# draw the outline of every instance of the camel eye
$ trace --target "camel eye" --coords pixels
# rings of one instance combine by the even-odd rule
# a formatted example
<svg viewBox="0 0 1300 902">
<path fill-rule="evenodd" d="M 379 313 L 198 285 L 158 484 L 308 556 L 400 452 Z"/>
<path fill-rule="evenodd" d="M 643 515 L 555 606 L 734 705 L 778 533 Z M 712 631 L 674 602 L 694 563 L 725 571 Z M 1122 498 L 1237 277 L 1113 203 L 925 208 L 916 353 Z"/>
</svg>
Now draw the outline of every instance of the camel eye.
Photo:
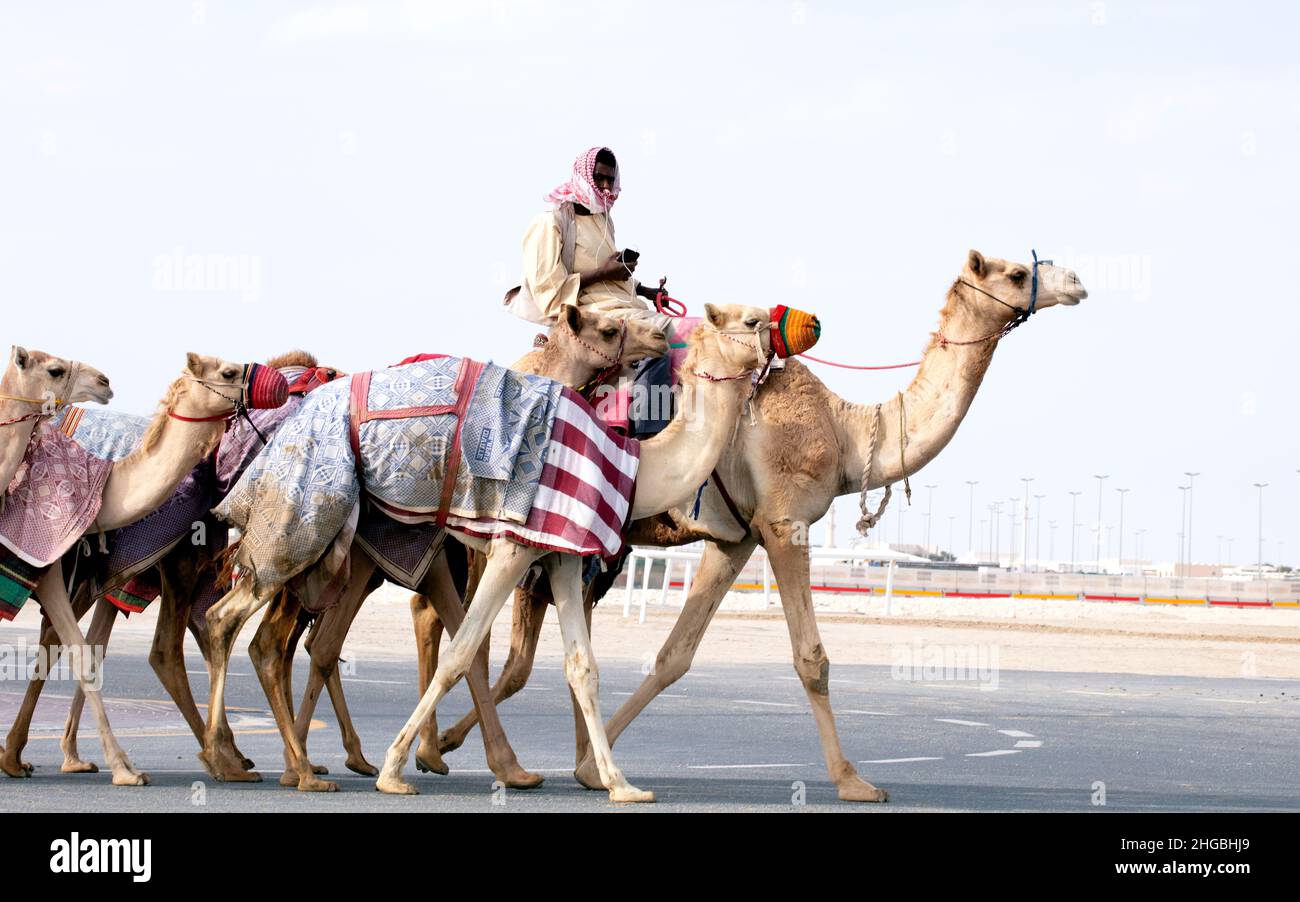
<svg viewBox="0 0 1300 902">
<path fill-rule="evenodd" d="M 1018 286 L 1023 284 L 1026 276 L 1026 272 L 1022 270 L 1018 270 L 1010 273 L 1010 278 L 1013 283 Z"/>
<path fill-rule="evenodd" d="M 759 320 L 756 318 L 750 318 L 745 321 L 745 325 L 749 328 L 754 329 L 759 325 Z"/>
<path fill-rule="evenodd" d="M 55 366 L 57 367 L 51 367 L 48 371 L 49 375 L 54 379 L 58 379 L 64 376 L 66 371 L 63 368 Z"/>
<path fill-rule="evenodd" d="M 602 330 L 602 334 L 605 338 L 610 339 L 616 337 L 618 333 L 616 329 L 610 328 Z"/>
<path fill-rule="evenodd" d="M 221 378 L 228 380 L 233 380 L 238 374 L 237 370 L 231 368 L 227 368 L 221 372 Z"/>
</svg>

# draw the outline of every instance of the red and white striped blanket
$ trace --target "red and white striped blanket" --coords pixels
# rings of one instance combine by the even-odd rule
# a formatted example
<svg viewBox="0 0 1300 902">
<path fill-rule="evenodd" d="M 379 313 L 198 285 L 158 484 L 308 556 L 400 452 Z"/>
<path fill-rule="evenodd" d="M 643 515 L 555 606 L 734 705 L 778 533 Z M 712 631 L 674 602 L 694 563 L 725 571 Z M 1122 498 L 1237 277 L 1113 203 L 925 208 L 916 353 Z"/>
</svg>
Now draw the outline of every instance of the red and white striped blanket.
<svg viewBox="0 0 1300 902">
<path fill-rule="evenodd" d="M 520 543 L 566 553 L 616 555 L 622 547 L 621 532 L 631 509 L 639 460 L 639 442 L 606 430 L 591 406 L 579 394 L 566 387 L 562 389 L 546 453 L 541 480 L 529 516 L 524 524 L 481 518 L 447 517 L 447 528 L 479 538 L 504 537 Z"/>
</svg>

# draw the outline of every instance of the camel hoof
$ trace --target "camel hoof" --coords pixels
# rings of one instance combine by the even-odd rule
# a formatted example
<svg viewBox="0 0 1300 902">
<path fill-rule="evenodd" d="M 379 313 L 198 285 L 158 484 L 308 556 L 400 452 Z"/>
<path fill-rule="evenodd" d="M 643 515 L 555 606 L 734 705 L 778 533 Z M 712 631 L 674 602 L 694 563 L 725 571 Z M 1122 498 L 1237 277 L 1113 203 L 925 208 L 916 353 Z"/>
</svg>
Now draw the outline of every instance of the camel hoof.
<svg viewBox="0 0 1300 902">
<path fill-rule="evenodd" d="M 86 762 L 79 759 L 71 759 L 64 762 L 61 766 L 61 772 L 66 773 L 96 773 L 100 770 L 97 765 L 91 762 Z"/>
<path fill-rule="evenodd" d="M 876 787 L 860 779 L 838 786 L 838 796 L 841 801 L 880 803 L 887 802 L 889 798 L 887 791 Z"/>
<path fill-rule="evenodd" d="M 431 758 L 427 758 L 418 749 L 415 757 L 417 769 L 422 772 L 428 772 L 440 775 L 445 775 L 449 774 L 449 768 L 442 760 L 440 756 L 436 754 Z"/>
<path fill-rule="evenodd" d="M 653 791 L 642 791 L 630 785 L 610 790 L 609 794 L 611 801 L 618 803 L 651 803 L 655 801 L 655 797 Z"/>
<path fill-rule="evenodd" d="M 249 771 L 253 770 L 255 767 L 255 763 L 253 760 L 241 755 L 236 755 L 239 759 L 240 765 L 244 770 Z"/>
<path fill-rule="evenodd" d="M 544 781 L 544 777 L 539 774 L 529 772 L 519 767 L 507 771 L 504 775 L 498 774 L 498 780 L 508 788 L 524 790 L 535 788 L 541 785 Z"/>
<path fill-rule="evenodd" d="M 32 775 L 32 765 L 21 762 L 16 763 L 4 762 L 0 762 L 0 770 L 10 777 L 19 779 L 24 778 L 30 778 Z"/>
<path fill-rule="evenodd" d="M 375 784 L 378 791 L 390 794 L 417 795 L 418 791 L 415 787 L 399 778 L 390 778 L 380 777 Z"/>
<path fill-rule="evenodd" d="M 600 777 L 598 768 L 592 758 L 585 758 L 581 764 L 575 769 L 574 774 L 575 779 L 580 785 L 589 790 L 598 790 L 602 791 L 606 789 Z"/>
<path fill-rule="evenodd" d="M 346 767 L 353 772 L 363 776 L 377 776 L 380 770 L 362 757 L 354 758 L 349 757 L 345 763 Z"/>
<path fill-rule="evenodd" d="M 338 784 L 330 781 L 321 780 L 313 776 L 299 781 L 298 786 L 299 791 L 308 792 L 338 792 Z"/>
<path fill-rule="evenodd" d="M 284 787 L 295 788 L 299 787 L 299 778 L 297 772 L 286 768 L 279 779 L 279 784 Z"/>
<path fill-rule="evenodd" d="M 454 734 L 449 731 L 445 731 L 439 734 L 437 744 L 439 753 L 443 753 L 453 751 L 461 747 L 465 739 L 464 735 L 458 735 Z"/>
<path fill-rule="evenodd" d="M 321 765 L 312 765 L 312 770 L 313 774 L 320 775 L 329 773 L 327 766 Z"/>
<path fill-rule="evenodd" d="M 150 779 L 147 773 L 131 771 L 119 774 L 114 774 L 112 780 L 112 785 L 119 786 L 145 786 L 150 784 Z"/>
</svg>

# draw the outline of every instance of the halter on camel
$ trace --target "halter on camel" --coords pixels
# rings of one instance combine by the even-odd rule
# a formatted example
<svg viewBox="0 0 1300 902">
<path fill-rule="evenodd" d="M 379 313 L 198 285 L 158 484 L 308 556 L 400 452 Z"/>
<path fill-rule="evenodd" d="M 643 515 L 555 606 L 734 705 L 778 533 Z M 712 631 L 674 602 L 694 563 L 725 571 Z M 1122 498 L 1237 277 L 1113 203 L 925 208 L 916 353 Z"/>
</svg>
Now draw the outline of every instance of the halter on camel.
<svg viewBox="0 0 1300 902">
<path fill-rule="evenodd" d="M 239 398 L 232 398 L 213 386 L 228 387 L 231 383 L 207 381 L 190 376 L 191 381 L 203 387 L 232 404 L 231 410 L 205 417 L 187 417 L 168 409 L 168 416 L 184 422 L 215 422 L 225 420 L 228 424 L 237 416 L 242 416 L 265 446 L 267 440 L 249 416 L 248 409 L 278 408 L 284 404 L 288 395 L 288 382 L 278 370 L 256 363 L 245 364 L 242 372 L 241 389 Z"/>
<path fill-rule="evenodd" d="M 47 396 L 39 399 L 0 394 L 0 400 L 3 400 L 40 405 L 40 409 L 32 413 L 8 420 L 0 421 L 0 426 L 13 425 L 30 420 L 53 416 L 67 403 L 67 399 L 58 397 L 47 392 Z M 76 361 L 71 361 L 63 380 L 64 384 L 64 394 L 69 394 L 76 381 L 82 364 Z"/>
</svg>

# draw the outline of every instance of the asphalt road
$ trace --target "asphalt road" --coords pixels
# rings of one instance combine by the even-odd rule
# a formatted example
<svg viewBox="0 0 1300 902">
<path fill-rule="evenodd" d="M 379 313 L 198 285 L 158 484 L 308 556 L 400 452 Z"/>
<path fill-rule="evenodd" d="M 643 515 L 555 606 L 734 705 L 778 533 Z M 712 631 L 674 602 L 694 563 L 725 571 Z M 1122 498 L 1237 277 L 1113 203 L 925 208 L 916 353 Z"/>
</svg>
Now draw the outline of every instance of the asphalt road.
<svg viewBox="0 0 1300 902">
<path fill-rule="evenodd" d="M 559 660 L 540 660 L 531 686 L 501 707 L 504 723 L 522 764 L 547 777 L 538 790 L 494 792 L 477 734 L 448 758 L 448 777 L 406 771 L 422 795 L 396 798 L 374 792 L 374 780 L 346 772 L 333 713 L 323 699 L 309 743 L 314 762 L 327 765 L 340 786 L 338 794 L 310 794 L 280 787 L 281 742 L 247 657 L 234 660 L 228 698 L 240 748 L 259 764 L 265 783 L 220 785 L 208 778 L 195 757 L 196 744 L 139 652 L 118 652 L 110 661 L 105 692 L 114 729 L 136 766 L 151 773 L 151 787 L 113 788 L 107 774 L 61 775 L 58 743 L 71 685 L 53 682 L 42 701 L 25 758 L 37 766 L 31 780 L 0 779 L 0 811 L 789 811 L 815 809 L 842 811 L 1195 811 L 1300 809 L 1300 681 L 1002 672 L 992 692 L 974 682 L 897 680 L 889 667 L 836 666 L 830 687 L 843 746 L 864 777 L 891 792 L 887 806 L 840 803 L 826 774 L 804 691 L 787 666 L 700 666 L 653 704 L 618 742 L 615 756 L 633 784 L 656 792 L 655 805 L 617 806 L 573 781 L 571 708 Z M 368 660 L 344 679 L 350 706 L 369 759 L 377 764 L 416 700 L 412 661 Z M 602 665 L 602 704 L 607 717 L 641 680 L 640 661 L 604 661 Z M 7 732 L 21 695 L 22 684 L 0 681 L 0 723 Z M 459 686 L 440 707 L 440 723 L 447 725 L 470 705 L 467 692 Z M 87 760 L 104 760 L 89 711 L 83 717 L 81 752 Z M 191 673 L 196 697 L 206 699 L 206 674 Z M 302 686 L 304 669 L 300 660 L 295 685 Z"/>
</svg>

